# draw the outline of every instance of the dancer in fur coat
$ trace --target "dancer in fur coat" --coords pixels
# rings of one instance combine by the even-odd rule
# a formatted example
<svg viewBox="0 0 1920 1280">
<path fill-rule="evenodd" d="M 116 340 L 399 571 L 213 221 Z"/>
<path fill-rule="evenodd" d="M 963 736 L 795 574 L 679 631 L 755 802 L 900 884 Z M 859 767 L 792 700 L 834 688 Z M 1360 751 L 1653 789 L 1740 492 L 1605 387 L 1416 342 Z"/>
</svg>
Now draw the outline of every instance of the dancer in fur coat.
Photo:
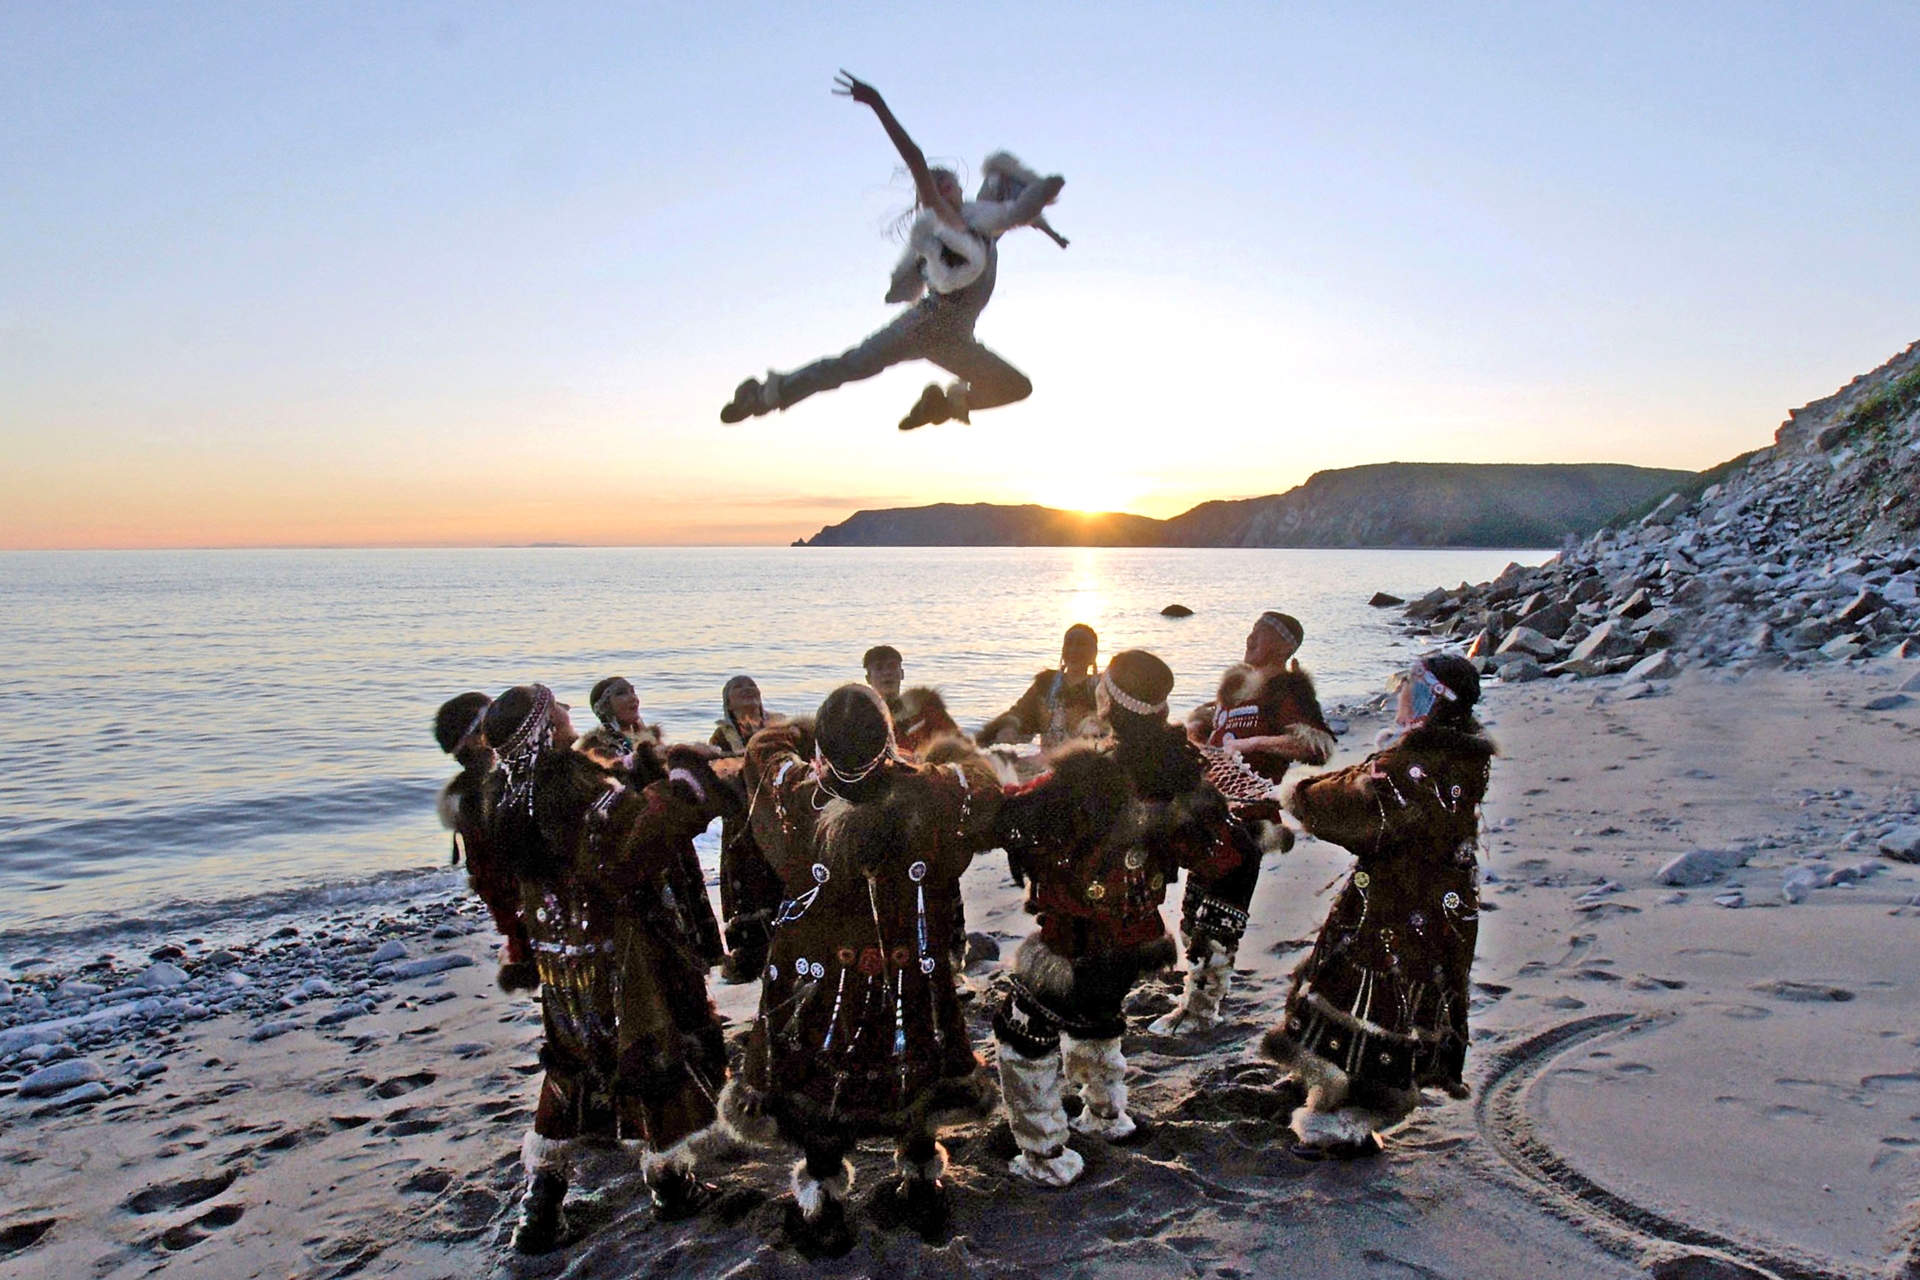
<svg viewBox="0 0 1920 1280">
<path fill-rule="evenodd" d="M 842 72 L 835 92 L 873 109 L 913 177 L 919 211 L 910 229 L 907 252 L 895 269 L 886 301 L 913 304 L 882 329 L 838 356 L 823 358 L 792 372 L 743 381 L 720 416 L 725 424 L 791 407 L 808 396 L 875 375 L 895 364 L 923 358 L 956 376 L 945 389 L 931 382 L 899 426 L 902 431 L 955 419 L 967 423 L 971 412 L 1023 400 L 1033 389 L 1025 375 L 976 340 L 973 329 L 993 290 L 997 272 L 997 239 L 1022 224 L 1039 227 L 1066 244 L 1044 221 L 1043 210 L 1057 198 L 1065 179 L 1039 176 L 1002 151 L 983 162 L 983 183 L 976 200 L 964 200 L 957 177 L 949 170 L 931 167 L 874 88 Z"/>
<path fill-rule="evenodd" d="M 1297 1154 L 1351 1157 L 1380 1151 L 1379 1134 L 1410 1115 L 1424 1086 L 1466 1097 L 1462 1074 L 1468 1042 L 1469 979 L 1478 926 L 1478 809 L 1487 789 L 1494 746 L 1473 716 L 1480 680 L 1471 663 L 1452 654 L 1415 661 L 1400 685 L 1396 731 L 1389 744 L 1360 764 L 1303 780 L 1294 788 L 1290 809 L 1308 832 L 1353 851 L 1358 861 L 1331 909 L 1311 952 L 1296 971 L 1283 1023 L 1267 1034 L 1261 1048 L 1307 1087 L 1306 1103 L 1292 1114 Z"/>
<path fill-rule="evenodd" d="M 521 887 L 522 911 L 542 984 L 544 1080 L 522 1151 L 528 1182 L 512 1243 L 521 1252 L 542 1253 L 561 1243 L 572 1145 L 580 1139 L 621 1139 L 636 1147 L 643 1176 L 661 1216 L 680 1216 L 698 1209 L 707 1193 L 694 1174 L 698 1156 L 726 1143 L 715 1105 L 727 1071 L 721 1025 L 706 993 L 706 958 L 674 886 L 684 853 L 713 817 L 738 800 L 694 748 L 676 747 L 664 763 L 643 752 L 640 769 L 620 776 L 570 748 L 575 736 L 566 708 L 542 685 L 510 689 L 489 707 L 484 724 L 501 762 L 488 787 L 487 825 L 491 841 Z"/>
<path fill-rule="evenodd" d="M 1213 701 L 1196 708 L 1186 722 L 1189 734 L 1234 769 L 1266 781 L 1268 799 L 1235 805 L 1236 817 L 1256 830 L 1261 847 L 1284 851 L 1292 845 L 1292 833 L 1280 822 L 1276 799 L 1289 764 L 1324 765 L 1334 750 L 1334 738 L 1324 720 L 1311 677 L 1293 660 L 1305 633 L 1297 619 L 1277 611 L 1262 612 L 1247 637 L 1244 661 L 1227 668 Z M 1175 1009 L 1152 1024 L 1154 1033 L 1172 1035 L 1211 1030 L 1218 1025 L 1261 866 L 1255 857 L 1225 881 L 1205 886 L 1189 878 L 1183 900 L 1182 927 L 1188 964 L 1181 1000 Z"/>
<path fill-rule="evenodd" d="M 1244 827 L 1231 820 L 1224 799 L 1206 783 L 1199 749 L 1165 719 L 1173 674 L 1157 656 L 1135 649 L 1115 656 L 1099 684 L 1100 709 L 1114 727 L 1111 744 L 1069 748 L 1055 756 L 1052 773 L 1007 793 L 997 825 L 1016 878 L 1027 882 L 1027 908 L 1041 926 L 1015 953 L 1007 996 L 993 1020 L 1002 1090 L 1018 1152 L 1010 1171 L 1041 1186 L 1066 1186 L 1080 1176 L 1084 1160 L 1068 1144 L 1063 1085 L 1080 1090 L 1083 1106 L 1070 1125 L 1079 1132 L 1124 1141 L 1137 1127 L 1126 1108 L 1123 1002 L 1138 977 L 1171 966 L 1175 952 L 1160 913 L 1168 885 L 1183 866 L 1202 885 L 1229 875 L 1258 853 Z"/>
<path fill-rule="evenodd" d="M 660 726 L 646 724 L 639 714 L 639 695 L 626 677 L 613 676 L 600 680 L 590 690 L 589 703 L 599 725 L 578 739 L 574 748 L 608 770 L 639 774 L 642 785 L 660 773 L 661 752 L 666 743 Z M 701 953 L 710 965 L 721 963 L 725 953 L 720 925 L 706 890 L 705 873 L 691 844 L 680 850 L 680 861 L 671 880 L 682 910 L 698 935 Z"/>
<path fill-rule="evenodd" d="M 442 750 L 459 761 L 463 771 L 444 786 L 437 809 L 442 823 L 453 835 L 452 861 L 466 861 L 469 885 L 486 906 L 502 939 L 502 954 L 495 980 L 504 992 L 533 990 L 539 983 L 520 913 L 518 888 L 512 876 L 503 869 L 488 840 L 484 819 L 484 787 L 495 766 L 495 754 L 488 745 L 482 722 L 491 701 L 484 693 L 470 692 L 449 700 L 436 712 L 435 737 Z"/>
<path fill-rule="evenodd" d="M 723 982 L 734 985 L 758 981 L 765 967 L 773 917 L 784 897 L 783 887 L 755 839 L 745 811 L 723 819 L 719 863 L 721 909 L 727 953 L 719 971 Z M 723 716 L 717 720 L 710 744 L 730 757 L 743 757 L 747 741 L 768 722 L 758 685 L 751 677 L 736 674 L 723 686 Z"/>
<path fill-rule="evenodd" d="M 1068 628 L 1063 641 L 1059 668 L 1040 671 L 1017 703 L 982 727 L 974 737 L 981 746 L 1024 743 L 1038 735 L 1042 751 L 1051 751 L 1076 738 L 1101 736 L 1104 732 L 1096 707 L 1098 637 L 1092 627 L 1078 623 Z"/>
<path fill-rule="evenodd" d="M 902 757 L 884 701 L 866 685 L 846 685 L 821 705 L 812 734 L 804 724 L 769 727 L 749 742 L 744 770 L 755 834 L 786 886 L 742 1073 L 730 1088 L 726 1107 L 736 1126 L 770 1137 L 768 1122 L 804 1153 L 793 1169 L 787 1232 L 805 1253 L 840 1256 L 855 1243 L 846 1205 L 853 1179 L 847 1155 L 862 1136 L 893 1137 L 898 1174 L 877 1190 L 871 1209 L 884 1225 L 904 1223 L 938 1239 L 946 1224 L 945 1151 L 936 1138 L 943 1112 L 989 1107 L 992 1088 L 972 1047 L 953 983 L 950 933 L 959 879 L 975 852 L 990 846 L 1001 789 L 988 763 L 964 740 L 945 738 L 919 764 Z"/>
</svg>

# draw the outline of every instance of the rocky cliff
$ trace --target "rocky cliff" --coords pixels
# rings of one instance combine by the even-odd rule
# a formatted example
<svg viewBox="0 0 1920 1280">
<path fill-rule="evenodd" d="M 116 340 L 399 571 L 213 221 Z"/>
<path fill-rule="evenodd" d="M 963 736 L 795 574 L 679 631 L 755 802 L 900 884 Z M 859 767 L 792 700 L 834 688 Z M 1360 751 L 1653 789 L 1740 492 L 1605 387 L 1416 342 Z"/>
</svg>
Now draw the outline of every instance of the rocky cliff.
<svg viewBox="0 0 1920 1280">
<path fill-rule="evenodd" d="M 863 511 L 797 545 L 849 546 L 1486 547 L 1558 546 L 1569 536 L 1584 536 L 1625 510 L 1640 508 L 1694 482 L 1691 472 L 1607 464 L 1492 464 L 1389 463 L 1315 473 L 1306 483 L 1281 495 L 1204 503 L 1167 521 L 1120 513 L 1083 514 L 1038 506 L 958 505 Z"/>
<path fill-rule="evenodd" d="M 1630 694 L 1652 692 L 1654 683 L 1690 662 L 1710 665 L 1838 661 L 1884 654 L 1920 655 L 1920 342 L 1882 366 L 1788 416 L 1772 446 L 1726 463 L 1632 520 L 1614 524 L 1534 570 L 1514 565 L 1491 583 L 1436 590 L 1408 606 L 1406 617 L 1417 630 L 1464 645 L 1485 671 L 1510 679 L 1632 673 Z"/>
</svg>

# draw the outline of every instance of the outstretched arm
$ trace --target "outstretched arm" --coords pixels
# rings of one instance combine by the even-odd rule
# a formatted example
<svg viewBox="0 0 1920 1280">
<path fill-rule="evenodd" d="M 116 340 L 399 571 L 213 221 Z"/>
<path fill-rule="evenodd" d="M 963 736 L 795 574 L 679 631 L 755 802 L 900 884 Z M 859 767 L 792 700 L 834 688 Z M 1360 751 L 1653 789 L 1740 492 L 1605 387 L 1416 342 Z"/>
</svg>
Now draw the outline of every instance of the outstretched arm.
<svg viewBox="0 0 1920 1280">
<path fill-rule="evenodd" d="M 922 151 L 895 118 L 877 90 L 842 70 L 836 79 L 834 93 L 870 107 L 875 113 L 906 165 L 914 181 L 920 203 L 933 210 L 941 219 L 957 229 L 966 229 L 959 211 L 940 191 L 933 178 Z"/>
</svg>

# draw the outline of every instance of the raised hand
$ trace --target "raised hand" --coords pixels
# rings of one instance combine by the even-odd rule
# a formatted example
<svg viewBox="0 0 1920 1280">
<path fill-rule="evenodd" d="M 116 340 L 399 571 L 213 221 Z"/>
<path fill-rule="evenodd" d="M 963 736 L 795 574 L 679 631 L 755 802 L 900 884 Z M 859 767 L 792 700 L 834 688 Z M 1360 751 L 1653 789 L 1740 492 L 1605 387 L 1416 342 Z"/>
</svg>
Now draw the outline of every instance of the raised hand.
<svg viewBox="0 0 1920 1280">
<path fill-rule="evenodd" d="M 836 77 L 833 92 L 836 96 L 850 97 L 854 102 L 873 107 L 878 107 L 884 104 L 879 92 L 872 86 L 858 79 L 843 69 Z"/>
</svg>

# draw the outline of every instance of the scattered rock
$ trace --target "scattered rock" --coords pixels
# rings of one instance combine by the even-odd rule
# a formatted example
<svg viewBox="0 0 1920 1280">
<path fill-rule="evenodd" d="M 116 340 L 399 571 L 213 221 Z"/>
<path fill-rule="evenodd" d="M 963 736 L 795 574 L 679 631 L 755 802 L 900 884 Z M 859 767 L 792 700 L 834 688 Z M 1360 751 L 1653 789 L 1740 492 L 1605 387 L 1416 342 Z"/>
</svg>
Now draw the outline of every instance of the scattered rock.
<svg viewBox="0 0 1920 1280">
<path fill-rule="evenodd" d="M 472 966 L 475 962 L 471 957 L 460 953 L 445 953 L 440 955 L 384 965 L 374 971 L 376 977 L 385 977 L 396 981 L 417 978 L 453 969 Z"/>
<path fill-rule="evenodd" d="M 1194 611 L 1183 604 L 1174 603 L 1166 606 L 1160 611 L 1161 616 L 1173 618 L 1183 618 L 1193 616 Z"/>
<path fill-rule="evenodd" d="M 255 1027 L 248 1037 L 250 1042 L 262 1042 L 301 1028 L 298 1020 L 288 1019 L 268 1022 Z"/>
<path fill-rule="evenodd" d="M 1897 827 L 1879 839 L 1877 847 L 1880 852 L 1890 858 L 1907 863 L 1920 863 L 1920 825 L 1906 825 Z"/>
<path fill-rule="evenodd" d="M 170 990 L 187 984 L 190 980 L 188 973 L 171 963 L 163 960 L 150 965 L 134 980 L 135 984 L 145 988 L 157 990 Z"/>
<path fill-rule="evenodd" d="M 997 961 L 1002 953 L 998 941 L 988 934 L 977 932 L 968 932 L 966 936 L 964 966 L 969 969 L 978 963 Z"/>
<path fill-rule="evenodd" d="M 1909 704 L 1911 700 L 1905 693 L 1892 693 L 1873 698 L 1864 704 L 1864 709 L 1871 711 L 1882 711 L 1895 709 Z"/>
<path fill-rule="evenodd" d="M 1735 868 L 1745 865 L 1751 855 L 1746 851 L 1695 849 L 1681 854 L 1662 865 L 1654 877 L 1659 883 L 1683 887 L 1691 887 L 1709 883 Z"/>
<path fill-rule="evenodd" d="M 29 1074 L 17 1087 L 17 1094 L 23 1098 L 43 1097 L 61 1093 L 81 1085 L 105 1080 L 105 1074 L 98 1065 L 85 1057 L 59 1062 Z"/>
<path fill-rule="evenodd" d="M 371 961 L 377 965 L 408 958 L 411 953 L 404 943 L 396 939 L 381 944 L 372 954 Z"/>
<path fill-rule="evenodd" d="M 1407 603 L 1402 599 L 1384 592 L 1376 592 L 1368 601 L 1369 606 L 1377 608 L 1399 606 Z"/>
<path fill-rule="evenodd" d="M 1634 681 L 1669 680 L 1678 675 L 1679 669 L 1668 650 L 1661 650 L 1638 661 L 1627 671 L 1627 680 Z"/>
<path fill-rule="evenodd" d="M 1799 867 L 1788 871 L 1783 878 L 1782 895 L 1790 903 L 1801 903 L 1811 896 L 1815 889 L 1829 884 L 1826 875 L 1815 868 Z"/>
<path fill-rule="evenodd" d="M 1554 658 L 1559 651 L 1557 644 L 1538 631 L 1524 625 L 1516 625 L 1507 634 L 1496 649 L 1496 655 L 1513 654 L 1538 658 Z"/>
</svg>

